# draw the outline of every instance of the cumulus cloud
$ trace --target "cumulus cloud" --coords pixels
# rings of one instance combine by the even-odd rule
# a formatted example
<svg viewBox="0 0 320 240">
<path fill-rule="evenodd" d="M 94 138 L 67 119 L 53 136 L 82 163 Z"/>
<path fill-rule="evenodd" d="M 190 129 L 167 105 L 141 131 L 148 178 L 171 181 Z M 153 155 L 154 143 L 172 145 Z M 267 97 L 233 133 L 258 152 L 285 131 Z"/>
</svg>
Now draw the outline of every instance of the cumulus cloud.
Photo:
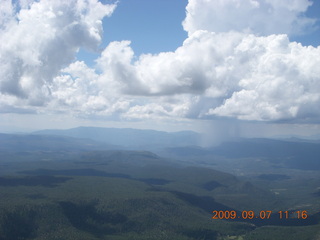
<svg viewBox="0 0 320 240">
<path fill-rule="evenodd" d="M 246 58 L 248 54 L 253 55 L 250 57 L 251 67 L 244 78 L 240 78 L 238 83 L 240 90 L 233 92 L 231 97 L 227 98 L 221 106 L 209 110 L 208 114 L 226 116 L 230 116 L 248 120 L 272 120 L 302 118 L 308 118 L 314 115 L 316 109 L 320 102 L 320 70 L 316 67 L 320 62 L 320 48 L 304 47 L 297 43 L 290 43 L 285 35 L 274 35 L 267 37 L 263 37 L 257 38 L 253 36 L 243 40 L 236 49 L 238 57 Z"/>
<path fill-rule="evenodd" d="M 191 97 L 187 95 L 179 95 L 179 97 L 166 96 L 153 98 L 150 102 L 150 98 L 146 99 L 146 98 L 133 102 L 128 110 L 122 114 L 122 118 L 130 120 L 141 119 L 147 120 L 148 119 L 164 119 L 166 120 L 171 119 L 175 119 L 180 120 L 187 117 L 188 112 L 190 112 L 190 108 L 192 107 L 193 101 L 197 97 Z"/>
<path fill-rule="evenodd" d="M 118 90 L 124 94 L 146 96 L 190 96 L 184 98 L 184 116 L 203 117 L 212 115 L 234 117 L 247 120 L 271 120 L 290 119 L 299 117 L 303 118 L 314 115 L 314 107 L 319 106 L 320 96 L 320 71 L 317 67 L 320 63 L 320 48 L 304 47 L 300 44 L 295 42 L 291 43 L 286 35 L 271 35 L 264 38 L 237 32 L 219 33 L 219 34 L 206 31 L 197 31 L 188 38 L 181 47 L 174 52 L 163 53 L 156 55 L 142 55 L 135 62 L 133 51 L 127 42 L 112 43 L 104 52 L 98 62 L 110 81 L 117 85 Z M 152 109 L 160 115 L 164 113 L 164 102 L 160 100 L 161 106 L 155 107 L 153 103 L 146 106 L 138 106 L 130 111 L 137 110 L 137 117 L 142 111 L 147 112 Z M 197 96 L 196 100 L 191 96 Z M 178 105 L 182 103 L 173 103 Z"/>
<path fill-rule="evenodd" d="M 111 88 L 104 88 L 100 82 L 100 75 L 96 73 L 94 69 L 90 68 L 83 62 L 76 61 L 66 68 L 61 71 L 66 74 L 62 74 L 54 79 L 53 83 L 50 88 L 53 100 L 50 102 L 49 109 L 58 109 L 61 111 L 68 111 L 78 116 L 84 116 L 101 115 L 108 116 L 122 112 L 127 111 L 130 103 L 130 100 L 120 96 L 117 96 L 115 91 Z"/>
<path fill-rule="evenodd" d="M 213 32 L 224 32 L 235 31 L 258 34 L 263 36 L 273 34 L 300 34 L 310 28 L 312 28 L 315 23 L 315 19 L 311 19 L 303 16 L 307 9 L 313 3 L 309 0 L 284 0 L 280 1 L 276 0 L 190 0 L 186 8 L 187 14 L 186 18 L 183 23 L 183 27 L 190 35 L 198 30 L 205 30 Z"/>
<path fill-rule="evenodd" d="M 93 50 L 97 49 L 101 41 L 102 27 L 102 18 L 111 15 L 116 5 L 104 5 L 96 0 L 74 0 L 70 1 L 54 0 L 45 0 L 36 2 L 24 1 L 20 1 L 13 5 L 11 1 L 5 0 L 1 9 L 0 48 L 0 92 L 3 94 L 11 95 L 26 99 L 30 105 L 43 105 L 51 97 L 48 85 L 52 82 L 53 78 L 59 74 L 61 69 L 65 67 L 73 61 L 78 50 L 82 47 Z"/>
<path fill-rule="evenodd" d="M 94 0 L 82 0 L 64 1 L 45 0 L 37 2 L 20 1 L 19 10 L 8 1 L 1 11 L 0 41 L 5 43 L 0 45 L 0 105 L 9 112 L 12 105 L 28 110 L 73 112 L 76 116 L 94 115 L 114 117 L 120 119 L 184 119 L 227 117 L 245 120 L 277 121 L 282 120 L 305 121 L 319 121 L 320 85 L 320 47 L 305 47 L 298 43 L 289 41 L 288 35 L 301 33 L 313 27 L 315 20 L 307 18 L 303 14 L 312 3 L 308 0 L 279 1 L 269 0 L 189 0 L 186 18 L 182 25 L 188 33 L 188 38 L 175 51 L 136 56 L 128 40 L 112 42 L 103 50 L 94 68 L 88 67 L 85 62 L 75 61 L 75 54 L 81 46 L 95 51 L 101 42 L 102 18 L 111 15 L 116 5 L 104 5 Z"/>
<path fill-rule="evenodd" d="M 130 46 L 128 41 L 118 42 L 111 43 L 104 51 L 101 56 L 97 61 L 100 68 L 104 73 L 107 79 L 115 84 L 122 93 L 134 95 L 157 96 L 183 94 L 187 93 L 196 95 L 207 94 L 217 97 L 227 94 L 228 91 L 232 91 L 237 80 L 233 77 L 236 75 L 235 71 L 241 72 L 241 66 L 236 66 L 232 59 L 227 56 L 232 56 L 235 47 L 241 40 L 244 35 L 239 33 L 225 34 L 217 34 L 205 31 L 198 31 L 190 37 L 174 52 L 166 52 L 155 55 L 147 54 L 141 55 L 135 62 L 134 57 L 134 53 Z"/>
<path fill-rule="evenodd" d="M 183 23 L 184 28 L 189 34 L 183 45 L 173 52 L 166 52 L 154 55 L 148 54 L 136 58 L 129 41 L 115 42 L 109 45 L 97 61 L 104 73 L 122 94 L 132 95 L 149 96 L 150 103 L 132 108 L 127 115 L 132 116 L 170 115 L 198 118 L 213 116 L 221 116 L 232 117 L 245 120 L 260 120 L 269 121 L 318 118 L 317 114 L 320 98 L 320 80 L 318 66 L 320 62 L 320 48 L 304 47 L 298 43 L 289 41 L 288 35 L 300 34 L 311 29 L 315 23 L 315 19 L 306 18 L 303 13 L 313 4 L 308 0 L 283 1 L 263 0 L 247 0 L 243 1 L 233 0 L 189 0 L 186 19 Z M 158 98 L 158 102 L 153 100 L 155 96 L 171 96 L 175 98 L 183 97 L 183 104 L 179 102 L 170 103 L 169 109 L 174 109 L 178 106 L 183 106 L 183 111 L 170 112 L 165 111 L 163 98 Z"/>
</svg>

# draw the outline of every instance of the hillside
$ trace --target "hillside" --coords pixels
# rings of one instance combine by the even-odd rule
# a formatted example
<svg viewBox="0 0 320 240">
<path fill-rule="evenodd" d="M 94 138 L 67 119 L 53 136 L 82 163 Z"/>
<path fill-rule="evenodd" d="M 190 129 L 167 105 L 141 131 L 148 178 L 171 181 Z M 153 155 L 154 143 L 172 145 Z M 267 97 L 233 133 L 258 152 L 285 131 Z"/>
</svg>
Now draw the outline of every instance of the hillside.
<svg viewBox="0 0 320 240">
<path fill-rule="evenodd" d="M 232 175 L 211 169 L 178 164 L 149 152 L 141 151 L 112 151 L 91 151 L 83 152 L 67 160 L 61 161 L 59 155 L 49 161 L 40 160 L 11 162 L 1 160 L 0 164 L 5 164 L 6 171 L 0 175 L 0 239 L 44 239 L 53 240 L 58 238 L 69 239 L 160 239 L 179 239 L 183 240 L 200 239 L 224 239 L 228 236 L 233 236 L 239 239 L 244 236 L 261 237 L 266 228 L 273 226 L 275 230 L 285 232 L 290 239 L 303 239 L 302 235 L 307 237 L 314 236 L 319 226 L 319 216 L 308 207 L 309 217 L 303 221 L 298 219 L 280 220 L 276 212 L 280 209 L 291 209 L 294 205 L 286 204 L 285 199 L 255 185 Z M 275 212 L 270 219 L 212 219 L 214 210 L 221 211 L 236 211 L 239 217 L 243 211 L 252 211 L 271 210 Z"/>
<path fill-rule="evenodd" d="M 260 139 L 241 139 L 211 148 L 183 144 L 195 143 L 195 134 L 191 132 L 170 133 L 124 129 L 114 135 L 116 143 L 127 143 L 126 147 L 116 145 L 111 140 L 109 129 L 92 128 L 80 128 L 61 131 L 61 136 L 56 131 L 33 134 L 0 134 L 0 239 L 41 240 L 70 239 L 160 239 L 179 239 L 183 240 L 200 239 L 230 240 L 253 239 L 282 240 L 285 235 L 288 239 L 301 240 L 314 239 L 319 233 L 319 198 L 318 143 L 314 142 Z M 211 219 L 214 215 L 213 211 L 232 211 L 238 216 L 234 219 Z M 288 218 L 279 218 L 279 211 L 290 211 Z M 260 214 L 271 210 L 269 219 L 260 218 Z M 243 218 L 248 211 L 254 212 L 255 216 L 251 218 Z M 304 219 L 298 217 L 304 211 L 308 216 Z M 148 143 L 144 140 L 144 136 L 149 136 Z M 273 230 L 266 237 L 266 231 Z M 136 141 L 129 143 L 136 136 Z M 152 152 L 152 147 L 158 151 Z"/>
</svg>

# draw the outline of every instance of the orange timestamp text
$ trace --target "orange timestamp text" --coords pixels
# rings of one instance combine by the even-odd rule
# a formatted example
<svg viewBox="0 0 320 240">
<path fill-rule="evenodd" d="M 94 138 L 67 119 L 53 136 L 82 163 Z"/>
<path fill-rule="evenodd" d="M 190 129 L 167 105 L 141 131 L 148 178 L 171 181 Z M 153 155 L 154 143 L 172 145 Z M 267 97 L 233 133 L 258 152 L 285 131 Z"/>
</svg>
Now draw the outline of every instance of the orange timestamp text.
<svg viewBox="0 0 320 240">
<path fill-rule="evenodd" d="M 308 215 L 307 211 L 280 211 L 273 213 L 273 211 L 269 210 L 264 210 L 257 212 L 251 210 L 247 211 L 240 211 L 230 210 L 222 211 L 215 210 L 211 212 L 213 213 L 212 219 L 255 219 L 253 218 L 262 219 L 269 219 L 272 217 L 277 217 L 280 219 L 287 219 L 292 218 L 303 219 L 307 219 Z"/>
</svg>

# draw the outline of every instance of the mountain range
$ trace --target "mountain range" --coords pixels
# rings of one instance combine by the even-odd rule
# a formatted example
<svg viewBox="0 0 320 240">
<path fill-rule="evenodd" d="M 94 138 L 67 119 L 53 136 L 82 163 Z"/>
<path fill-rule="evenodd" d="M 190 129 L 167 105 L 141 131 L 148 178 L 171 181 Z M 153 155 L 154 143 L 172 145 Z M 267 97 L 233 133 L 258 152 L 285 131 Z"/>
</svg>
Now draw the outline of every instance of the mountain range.
<svg viewBox="0 0 320 240">
<path fill-rule="evenodd" d="M 128 148 L 142 149 L 147 148 L 158 148 L 159 146 L 166 147 L 175 146 L 198 145 L 200 138 L 200 134 L 192 131 L 168 132 L 159 131 L 153 130 L 143 130 L 127 128 L 109 128 L 87 127 L 79 127 L 70 129 L 62 130 L 44 130 L 33 132 L 33 134 L 40 135 L 51 135 L 65 136 L 77 138 L 83 138 L 101 142 L 111 145 L 116 145 Z"/>
<path fill-rule="evenodd" d="M 309 170 L 320 170 L 320 142 L 294 138 L 284 139 L 248 138 L 241 138 L 227 142 L 223 142 L 217 146 L 206 148 L 200 146 L 201 134 L 192 131 L 172 132 L 166 132 L 151 130 L 126 129 L 108 128 L 86 127 L 80 127 L 65 130 L 43 130 L 27 134 L 0 134 L 0 151 L 78 151 L 115 150 L 147 150 L 166 157 L 180 159 L 187 159 L 192 158 L 198 160 L 213 157 L 222 157 L 230 159 L 251 158 L 259 159 L 266 162 L 275 163 L 282 167 Z"/>
</svg>

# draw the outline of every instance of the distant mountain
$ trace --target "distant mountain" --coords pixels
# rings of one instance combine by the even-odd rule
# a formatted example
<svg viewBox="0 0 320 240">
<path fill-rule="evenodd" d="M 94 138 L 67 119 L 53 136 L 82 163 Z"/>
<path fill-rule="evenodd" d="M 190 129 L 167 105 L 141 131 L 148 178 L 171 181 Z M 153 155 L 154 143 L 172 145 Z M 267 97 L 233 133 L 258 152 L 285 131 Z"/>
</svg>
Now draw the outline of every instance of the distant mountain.
<svg viewBox="0 0 320 240">
<path fill-rule="evenodd" d="M 277 135 L 271 138 L 273 139 L 282 140 L 297 141 L 301 141 L 318 142 L 319 144 L 320 140 L 320 134 L 316 134 L 307 136 L 295 135 Z"/>
<path fill-rule="evenodd" d="M 242 139 L 238 141 L 221 143 L 221 145 L 213 149 L 212 149 L 216 154 L 234 158 L 245 157 L 253 157 L 276 158 L 304 158 L 315 159 L 320 160 L 320 143 L 313 143 L 302 141 L 298 141 L 278 140 L 258 138 L 252 139 Z"/>
<path fill-rule="evenodd" d="M 192 147 L 174 147 L 168 148 L 163 153 L 164 155 L 172 157 L 179 157 L 183 158 L 188 157 L 196 157 L 200 159 L 205 156 L 219 156 L 229 158 L 259 158 L 266 161 L 278 163 L 282 163 L 284 167 L 308 170 L 320 170 L 320 143 L 295 139 L 294 142 L 292 139 L 288 140 L 280 140 L 260 138 L 252 138 L 250 139 L 239 139 L 235 141 L 226 142 L 222 143 L 218 146 L 210 148 Z"/>
<path fill-rule="evenodd" d="M 118 145 L 130 148 L 139 149 L 149 149 L 163 147 L 197 145 L 201 136 L 198 133 L 190 131 L 172 132 L 167 132 L 151 130 L 142 130 L 127 128 L 109 128 L 87 127 L 79 127 L 65 130 L 43 130 L 34 132 L 34 134 L 41 135 L 55 135 L 72 137 L 79 138 L 85 138 L 113 145 Z"/>
<path fill-rule="evenodd" d="M 262 138 L 240 139 L 222 143 L 218 146 L 209 148 L 203 148 L 199 146 L 200 134 L 191 131 L 173 132 L 166 132 L 151 130 L 126 129 L 112 128 L 81 127 L 64 130 L 43 130 L 35 132 L 31 134 L 0 134 L 0 151 L 80 151 L 107 150 L 115 149 L 138 150 L 148 150 L 165 157 L 185 159 L 191 158 L 199 162 L 216 156 L 230 159 L 249 158 L 258 158 L 273 164 L 274 163 L 281 167 L 305 170 L 320 170 L 320 143 L 316 141 L 305 140 L 293 138 L 289 139 L 268 139 Z"/>
<path fill-rule="evenodd" d="M 115 149 L 117 146 L 108 145 L 104 143 L 94 141 L 90 139 L 85 139 L 75 138 L 64 136 L 34 135 L 36 134 L 0 134 L 0 151 L 8 152 L 39 151 L 85 151 Z"/>
</svg>

